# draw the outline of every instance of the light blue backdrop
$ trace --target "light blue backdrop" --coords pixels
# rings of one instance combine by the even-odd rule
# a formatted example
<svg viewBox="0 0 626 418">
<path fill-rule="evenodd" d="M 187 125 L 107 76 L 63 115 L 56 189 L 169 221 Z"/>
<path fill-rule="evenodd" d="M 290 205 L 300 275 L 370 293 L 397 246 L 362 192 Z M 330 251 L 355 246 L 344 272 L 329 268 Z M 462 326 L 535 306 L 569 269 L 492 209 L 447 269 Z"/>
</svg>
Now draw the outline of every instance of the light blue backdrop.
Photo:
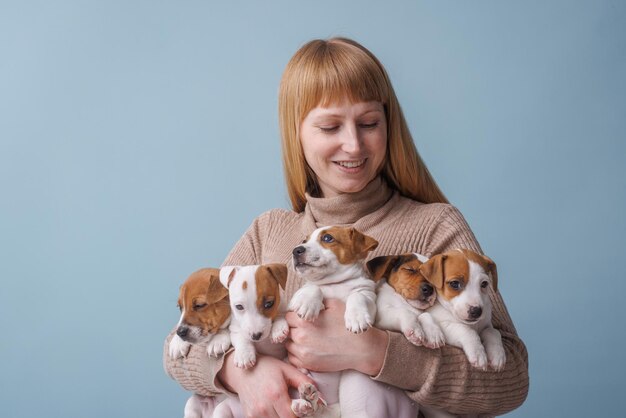
<svg viewBox="0 0 626 418">
<path fill-rule="evenodd" d="M 287 206 L 279 157 L 276 92 L 283 67 L 298 47 L 311 38 L 345 34 L 368 46 L 388 68 L 421 154 L 450 200 L 462 210 L 486 252 L 498 262 L 503 297 L 530 354 L 531 389 L 528 401 L 510 417 L 620 417 L 626 409 L 622 277 L 626 243 L 626 144 L 626 4 L 622 1 L 230 1 L 57 1 L 0 1 L 0 327 L 0 417 L 179 417 L 187 394 L 163 373 L 161 362 L 162 340 L 177 320 L 176 300 L 179 283 L 200 266 L 217 266 L 256 215 L 272 207 Z"/>
</svg>

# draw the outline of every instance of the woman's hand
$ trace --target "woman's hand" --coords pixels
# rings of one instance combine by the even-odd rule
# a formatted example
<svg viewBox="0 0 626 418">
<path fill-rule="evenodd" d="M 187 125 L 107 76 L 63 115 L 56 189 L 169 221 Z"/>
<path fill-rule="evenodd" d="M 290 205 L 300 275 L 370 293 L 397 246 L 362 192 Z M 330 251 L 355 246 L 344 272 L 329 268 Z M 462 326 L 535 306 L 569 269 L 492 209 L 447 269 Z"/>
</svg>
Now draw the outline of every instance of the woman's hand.
<svg viewBox="0 0 626 418">
<path fill-rule="evenodd" d="M 250 369 L 243 369 L 235 367 L 232 352 L 227 355 L 218 377 L 226 389 L 238 394 L 245 416 L 250 417 L 270 417 L 291 418 L 295 416 L 291 409 L 291 400 L 288 393 L 288 387 L 296 388 L 303 383 L 314 383 L 309 377 L 298 371 L 295 367 L 273 357 L 258 355 L 256 365 Z"/>
<path fill-rule="evenodd" d="M 324 300 L 325 308 L 313 323 L 300 318 L 294 312 L 287 312 L 286 318 L 290 328 L 290 340 L 286 344 L 290 363 L 299 368 L 322 372 L 330 372 L 353 369 L 374 377 L 378 374 L 382 366 L 388 342 L 388 334 L 384 331 L 373 327 L 360 334 L 353 334 L 346 329 L 344 320 L 345 304 L 337 299 Z"/>
</svg>

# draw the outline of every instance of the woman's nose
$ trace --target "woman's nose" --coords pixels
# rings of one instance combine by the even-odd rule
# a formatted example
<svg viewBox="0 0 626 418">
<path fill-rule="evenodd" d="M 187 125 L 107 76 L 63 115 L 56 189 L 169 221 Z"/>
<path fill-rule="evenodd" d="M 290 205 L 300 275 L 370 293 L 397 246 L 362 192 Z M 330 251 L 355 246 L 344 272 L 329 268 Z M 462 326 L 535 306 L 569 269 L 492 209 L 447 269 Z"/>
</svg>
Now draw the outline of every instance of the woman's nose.
<svg viewBox="0 0 626 418">
<path fill-rule="evenodd" d="M 352 153 L 358 153 L 361 149 L 362 145 L 360 135 L 357 126 L 350 126 L 346 129 L 344 129 L 342 137 L 342 148 L 345 152 Z"/>
</svg>

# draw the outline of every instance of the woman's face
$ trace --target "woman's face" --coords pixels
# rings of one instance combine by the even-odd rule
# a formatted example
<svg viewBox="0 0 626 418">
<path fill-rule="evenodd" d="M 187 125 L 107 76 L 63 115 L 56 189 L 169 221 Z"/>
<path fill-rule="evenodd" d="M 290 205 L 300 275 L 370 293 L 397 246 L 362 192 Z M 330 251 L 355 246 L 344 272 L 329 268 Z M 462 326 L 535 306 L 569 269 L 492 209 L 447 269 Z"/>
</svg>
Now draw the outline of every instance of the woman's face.
<svg viewBox="0 0 626 418">
<path fill-rule="evenodd" d="M 316 174 L 323 197 L 332 197 L 344 193 L 352 193 L 360 191 L 378 174 L 386 157 L 387 127 L 383 105 L 377 101 L 354 103 L 344 100 L 343 102 L 326 107 L 317 107 L 311 110 L 303 120 L 300 131 L 300 137 L 306 161 Z"/>
</svg>

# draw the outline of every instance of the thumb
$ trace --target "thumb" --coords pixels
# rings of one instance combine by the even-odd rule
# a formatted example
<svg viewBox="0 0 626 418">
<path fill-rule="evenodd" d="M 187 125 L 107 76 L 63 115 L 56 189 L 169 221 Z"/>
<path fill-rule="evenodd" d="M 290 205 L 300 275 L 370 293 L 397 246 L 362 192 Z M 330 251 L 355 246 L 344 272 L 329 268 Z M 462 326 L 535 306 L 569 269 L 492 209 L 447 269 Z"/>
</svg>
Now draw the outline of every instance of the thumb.
<svg viewBox="0 0 626 418">
<path fill-rule="evenodd" d="M 305 374 L 301 372 L 296 368 L 286 363 L 283 369 L 283 373 L 285 380 L 288 386 L 293 388 L 298 389 L 301 384 L 305 384 L 307 383 L 315 385 L 315 381 Z"/>
</svg>

